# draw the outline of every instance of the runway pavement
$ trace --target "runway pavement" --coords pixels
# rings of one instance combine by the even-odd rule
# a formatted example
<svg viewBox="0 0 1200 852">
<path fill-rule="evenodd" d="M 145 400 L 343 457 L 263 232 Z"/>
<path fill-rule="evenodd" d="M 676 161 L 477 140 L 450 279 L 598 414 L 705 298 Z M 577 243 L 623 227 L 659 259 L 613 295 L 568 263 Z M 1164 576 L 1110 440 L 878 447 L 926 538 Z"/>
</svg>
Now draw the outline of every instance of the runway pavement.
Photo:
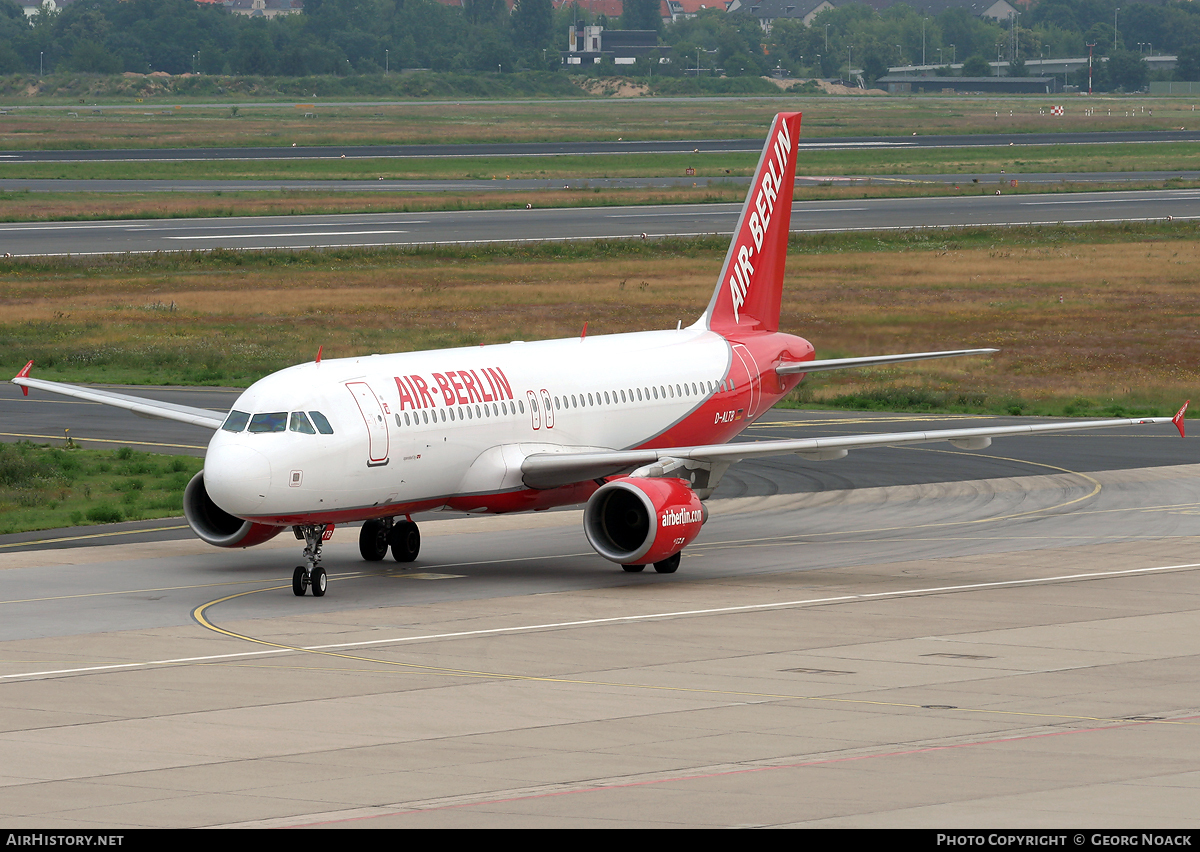
<svg viewBox="0 0 1200 852">
<path fill-rule="evenodd" d="M 473 211 L 341 215 L 0 224 L 0 253 L 18 257 L 216 249 L 299 249 L 356 246 L 407 246 L 455 243 L 495 243 L 731 233 L 742 205 L 738 204 Z M 1167 190 L 1035 195 L 993 195 L 990 187 L 976 194 L 953 197 L 876 199 L 798 202 L 793 205 L 791 229 L 795 233 L 1001 225 L 1183 220 L 1200 219 L 1200 190 Z"/>
<path fill-rule="evenodd" d="M 589 552 L 575 511 L 423 522 L 423 555 L 410 571 L 359 561 L 353 530 L 338 530 L 326 551 L 332 586 L 326 598 L 294 598 L 287 583 L 298 545 L 281 538 L 251 551 L 218 551 L 192 540 L 0 554 L 0 822 L 17 827 L 250 826 L 422 827 L 653 826 L 1197 827 L 1200 712 L 1192 682 L 1198 656 L 1200 495 L 1195 442 L 1156 434 L 1109 436 L 1105 459 L 1074 471 L 1066 437 L 1049 463 L 1016 460 L 1017 438 L 973 455 L 934 448 L 896 450 L 819 491 L 762 493 L 713 500 L 711 518 L 675 575 L 629 575 Z M 939 481 L 875 486 L 969 456 L 987 468 L 963 468 Z M 763 435 L 800 428 L 785 417 L 762 426 Z M 846 469 L 851 459 L 798 466 Z M 1132 451 L 1151 462 L 1124 468 Z"/>
</svg>

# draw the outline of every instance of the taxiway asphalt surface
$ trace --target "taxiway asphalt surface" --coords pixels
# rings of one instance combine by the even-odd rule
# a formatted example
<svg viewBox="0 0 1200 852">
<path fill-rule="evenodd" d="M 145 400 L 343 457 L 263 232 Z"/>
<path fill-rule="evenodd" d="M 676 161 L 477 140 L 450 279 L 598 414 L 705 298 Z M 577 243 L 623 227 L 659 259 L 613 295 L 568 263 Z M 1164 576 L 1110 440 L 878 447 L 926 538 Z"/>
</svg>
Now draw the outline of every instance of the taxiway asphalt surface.
<svg viewBox="0 0 1200 852">
<path fill-rule="evenodd" d="M 655 826 L 1195 827 L 1200 768 L 1200 710 L 1192 681 L 1200 658 L 1199 439 L 1180 440 L 1169 426 L 1100 435 L 1006 440 L 975 454 L 940 446 L 855 453 L 838 462 L 738 466 L 712 504 L 712 517 L 674 575 L 626 574 L 589 551 L 575 510 L 506 517 L 423 519 L 423 556 L 409 569 L 359 561 L 353 529 L 340 529 L 328 545 L 329 595 L 295 599 L 288 582 L 298 543 L 282 537 L 254 550 L 220 551 L 189 539 L 35 551 L 0 548 L 0 822 L 17 827 L 250 826 L 424 827 Z M 911 416 L 771 412 L 750 437 L 922 427 Z"/>
<path fill-rule="evenodd" d="M 295 249 L 358 246 L 407 246 L 454 243 L 497 243 L 731 233 L 742 205 L 738 204 L 691 205 L 371 214 L 0 224 L 0 254 L 23 256 L 229 249 Z M 1185 189 L 1042 195 L 992 195 L 990 189 L 970 196 L 795 202 L 790 229 L 796 233 L 1002 225 L 1181 220 L 1200 219 L 1200 190 Z"/>
</svg>

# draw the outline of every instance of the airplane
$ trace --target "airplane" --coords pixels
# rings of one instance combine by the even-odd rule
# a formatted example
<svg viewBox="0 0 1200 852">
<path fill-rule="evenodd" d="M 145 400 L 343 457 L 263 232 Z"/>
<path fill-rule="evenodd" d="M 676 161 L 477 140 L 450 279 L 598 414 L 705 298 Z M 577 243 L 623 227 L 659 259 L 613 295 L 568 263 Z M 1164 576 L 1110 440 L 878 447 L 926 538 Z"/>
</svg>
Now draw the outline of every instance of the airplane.
<svg viewBox="0 0 1200 852">
<path fill-rule="evenodd" d="M 791 453 L 812 461 L 842 458 L 852 449 L 946 441 L 961 449 L 985 449 L 994 437 L 1173 422 L 1182 436 L 1185 403 L 1176 416 L 728 443 L 814 372 L 996 352 L 985 348 L 818 360 L 810 341 L 778 330 L 801 113 L 775 115 L 717 283 L 704 314 L 687 328 L 589 336 L 565 339 L 322 360 L 292 366 L 252 383 L 224 416 L 212 411 L 30 377 L 32 360 L 11 380 L 26 393 L 34 388 L 213 430 L 202 470 L 189 482 L 184 495 L 185 518 L 199 538 L 218 547 L 250 547 L 289 529 L 304 543 L 303 562 L 293 573 L 293 594 L 324 596 L 329 579 L 321 564 L 323 543 L 338 525 L 361 521 L 359 552 L 367 560 L 415 561 L 421 544 L 414 513 L 447 508 L 472 513 L 503 513 L 584 504 L 583 532 L 596 553 L 630 571 L 676 572 L 684 549 L 698 536 L 708 515 L 705 503 L 730 465 L 749 458 Z"/>
</svg>

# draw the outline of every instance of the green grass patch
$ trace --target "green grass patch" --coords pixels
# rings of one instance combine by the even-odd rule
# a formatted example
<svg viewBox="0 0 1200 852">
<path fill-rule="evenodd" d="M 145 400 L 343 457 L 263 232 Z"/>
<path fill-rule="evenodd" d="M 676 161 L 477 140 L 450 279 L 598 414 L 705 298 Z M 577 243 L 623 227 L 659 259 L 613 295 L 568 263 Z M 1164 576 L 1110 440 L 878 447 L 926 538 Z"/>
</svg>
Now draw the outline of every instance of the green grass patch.
<svg viewBox="0 0 1200 852">
<path fill-rule="evenodd" d="M 751 175 L 757 163 L 758 153 L 687 153 L 528 157 L 523 156 L 298 160 L 203 160 L 180 162 L 132 162 L 0 163 L 0 179 L 78 179 L 131 180 L 145 179 L 208 180 L 364 180 L 533 179 L 564 180 L 586 175 L 590 179 L 684 175 L 686 168 L 694 168 L 698 179 Z M 1020 173 L 1127 171 L 1184 171 L 1200 169 L 1200 151 L 1194 143 L 1162 143 L 1154 144 L 1059 145 L 875 150 L 804 151 L 797 165 L 797 174 L 825 176 L 999 173 L 1002 169 L 1018 178 Z"/>
<path fill-rule="evenodd" d="M 112 451 L 85 450 L 73 447 L 54 447 L 22 442 L 13 444 L 0 443 L 0 534 L 64 527 L 179 516 L 182 512 L 183 491 L 191 477 L 203 467 L 202 458 L 156 455 L 123 448 Z"/>
</svg>

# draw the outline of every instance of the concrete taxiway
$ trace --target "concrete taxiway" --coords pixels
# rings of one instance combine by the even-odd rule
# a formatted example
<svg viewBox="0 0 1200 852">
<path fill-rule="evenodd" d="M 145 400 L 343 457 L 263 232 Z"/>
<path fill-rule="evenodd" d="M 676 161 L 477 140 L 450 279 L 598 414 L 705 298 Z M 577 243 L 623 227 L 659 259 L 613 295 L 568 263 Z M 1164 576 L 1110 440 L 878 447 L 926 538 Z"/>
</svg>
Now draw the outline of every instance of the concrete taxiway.
<svg viewBox="0 0 1200 852">
<path fill-rule="evenodd" d="M 867 464 L 779 462 L 713 501 L 711 519 L 675 575 L 625 574 L 586 547 L 576 510 L 507 517 L 425 520 L 422 557 L 410 570 L 359 561 L 353 529 L 338 529 L 326 552 L 332 582 L 326 598 L 294 598 L 288 582 L 298 545 L 281 537 L 260 548 L 226 553 L 189 539 L 43 551 L 0 550 L 0 819 L 8 826 L 322 826 L 355 827 L 515 826 L 1195 826 L 1200 774 L 1200 708 L 1193 682 L 1200 651 L 1200 454 L 1166 427 L 1092 438 L 1090 466 L 1078 465 L 1075 438 L 1011 440 L 970 455 L 942 446 L 891 450 Z M 812 427 L 773 412 L 757 431 L 762 438 Z M 1020 448 L 1054 439 L 1043 460 L 1019 459 Z M 792 490 L 813 475 L 836 477 L 813 490 Z M 866 429 L 828 416 L 816 428 Z"/>
<path fill-rule="evenodd" d="M 411 246 L 454 243 L 492 243 L 727 234 L 735 227 L 741 204 L 692 204 L 684 205 L 429 212 L 409 213 L 242 217 L 188 219 L 4 224 L 0 229 L 0 254 L 21 256 L 228 249 L 264 250 L 359 246 Z M 1034 195 L 996 195 L 985 192 L 966 196 L 795 202 L 792 209 L 791 231 L 798 234 L 869 230 L 1179 220 L 1200 219 L 1200 190 L 1154 190 Z"/>
</svg>

